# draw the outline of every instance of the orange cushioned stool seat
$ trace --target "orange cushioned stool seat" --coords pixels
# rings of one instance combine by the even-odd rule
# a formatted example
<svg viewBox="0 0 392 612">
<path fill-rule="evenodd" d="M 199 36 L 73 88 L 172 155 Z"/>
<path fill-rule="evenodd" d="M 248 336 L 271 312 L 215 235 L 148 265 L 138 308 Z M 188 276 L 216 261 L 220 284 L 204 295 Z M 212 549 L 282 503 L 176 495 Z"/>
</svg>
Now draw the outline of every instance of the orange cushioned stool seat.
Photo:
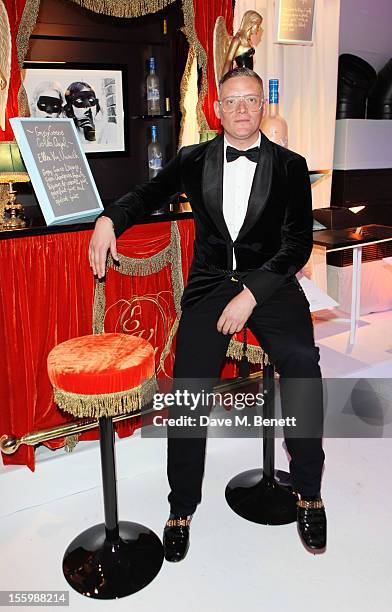
<svg viewBox="0 0 392 612">
<path fill-rule="evenodd" d="M 151 400 L 156 387 L 154 356 L 154 350 L 150 343 L 138 337 L 120 333 L 109 333 L 79 337 L 64 342 L 53 349 L 48 356 L 48 374 L 54 389 L 55 401 L 62 409 L 78 417 L 101 417 L 127 413 L 140 408 Z"/>
<path fill-rule="evenodd" d="M 66 580 L 76 591 L 90 598 L 105 599 L 114 599 L 137 592 L 152 581 L 158 573 L 163 563 L 163 548 L 160 539 L 153 531 L 141 524 L 118 520 L 116 471 L 115 466 L 113 416 L 138 410 L 151 401 L 156 388 L 154 350 L 150 343 L 139 337 L 118 333 L 107 333 L 74 338 L 54 347 L 48 356 L 48 374 L 54 389 L 54 399 L 62 409 L 78 417 L 94 417 L 99 419 L 101 462 L 105 523 L 96 525 L 79 534 L 68 547 L 63 558 L 63 570 Z"/>
</svg>

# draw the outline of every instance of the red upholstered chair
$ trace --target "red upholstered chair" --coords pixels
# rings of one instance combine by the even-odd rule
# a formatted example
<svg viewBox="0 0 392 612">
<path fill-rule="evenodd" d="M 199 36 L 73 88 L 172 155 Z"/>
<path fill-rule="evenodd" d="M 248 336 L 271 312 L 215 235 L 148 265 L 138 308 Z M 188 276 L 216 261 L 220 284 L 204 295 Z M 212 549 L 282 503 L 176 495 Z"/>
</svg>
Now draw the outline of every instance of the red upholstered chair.
<svg viewBox="0 0 392 612">
<path fill-rule="evenodd" d="M 247 470 L 233 477 L 226 486 L 225 495 L 228 504 L 234 512 L 243 518 L 256 523 L 278 525 L 296 522 L 297 512 L 296 504 L 297 498 L 292 489 L 289 474 L 281 470 L 275 470 L 275 453 L 274 426 L 263 427 L 263 467 Z M 275 417 L 275 370 L 274 365 L 246 325 L 243 331 L 233 336 L 228 352 L 231 357 L 240 361 L 240 375 L 246 377 L 249 373 L 249 362 L 262 364 L 263 374 L 261 385 L 264 399 L 263 412 L 263 418 L 270 419 Z"/>
<path fill-rule="evenodd" d="M 54 398 L 59 407 L 77 417 L 94 417 L 99 419 L 101 461 L 105 522 L 91 527 L 77 536 L 67 548 L 63 561 L 63 572 L 68 583 L 78 592 L 88 597 L 100 599 L 112 599 L 122 597 L 138 591 L 151 582 L 159 571 L 163 562 L 163 548 L 159 537 L 147 527 L 133 522 L 118 521 L 116 475 L 115 469 L 113 416 L 137 411 L 151 400 L 156 389 L 154 350 L 150 343 L 140 337 L 119 333 L 80 336 L 55 346 L 48 355 L 48 374 L 54 389 Z"/>
</svg>

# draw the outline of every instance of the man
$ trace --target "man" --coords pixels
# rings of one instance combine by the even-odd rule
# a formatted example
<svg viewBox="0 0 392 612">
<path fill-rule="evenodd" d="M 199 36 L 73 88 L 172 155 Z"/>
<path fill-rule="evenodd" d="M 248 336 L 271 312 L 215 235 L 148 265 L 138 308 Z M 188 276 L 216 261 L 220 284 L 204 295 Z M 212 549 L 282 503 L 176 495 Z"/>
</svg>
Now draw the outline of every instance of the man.
<svg viewBox="0 0 392 612">
<path fill-rule="evenodd" d="M 196 231 L 193 260 L 182 301 L 182 315 L 177 336 L 174 380 L 217 379 L 232 334 L 241 330 L 246 323 L 272 359 L 281 378 L 282 411 L 297 415 L 308 414 L 321 423 L 323 409 L 319 351 L 315 346 L 309 305 L 295 277 L 309 258 L 312 247 L 312 212 L 309 176 L 305 158 L 269 141 L 258 129 L 266 108 L 262 81 L 256 73 L 246 68 L 229 71 L 220 81 L 219 100 L 214 103 L 215 114 L 220 118 L 224 133 L 211 141 L 183 148 L 158 176 L 147 184 L 137 187 L 108 208 L 97 222 L 90 246 L 89 256 L 93 272 L 100 277 L 104 276 L 107 251 L 117 260 L 115 237 L 135 222 L 140 214 L 158 208 L 163 197 L 185 191 L 192 206 Z M 170 515 L 164 530 L 164 550 L 167 561 L 180 561 L 188 551 L 190 520 L 200 500 L 205 454 L 205 436 L 186 438 L 172 436 L 168 427 L 168 467 Z M 320 494 L 321 475 L 324 459 L 320 435 L 300 438 L 286 437 L 286 446 L 291 456 L 290 469 L 293 486 L 298 495 L 297 523 L 302 542 L 312 552 L 324 551 L 326 543 L 326 517 Z"/>
</svg>

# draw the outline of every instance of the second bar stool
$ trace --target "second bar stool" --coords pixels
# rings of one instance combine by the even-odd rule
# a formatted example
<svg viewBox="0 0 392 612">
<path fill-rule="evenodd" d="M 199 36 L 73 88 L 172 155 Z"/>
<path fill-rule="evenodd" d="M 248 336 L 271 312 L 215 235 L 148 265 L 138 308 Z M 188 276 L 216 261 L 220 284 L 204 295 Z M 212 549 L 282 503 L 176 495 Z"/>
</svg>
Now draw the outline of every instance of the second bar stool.
<svg viewBox="0 0 392 612">
<path fill-rule="evenodd" d="M 226 486 L 225 495 L 228 504 L 234 512 L 243 518 L 259 524 L 281 525 L 295 522 L 297 517 L 297 496 L 291 487 L 289 473 L 279 470 L 275 470 L 275 450 L 274 427 L 270 426 L 263 430 L 263 464 L 262 468 L 251 469 L 241 473 L 232 478 Z M 263 379 L 263 391 L 264 397 L 263 416 L 270 419 L 275 417 L 275 367 L 264 352 Z M 245 328 L 243 341 L 245 355 L 247 346 Z"/>
</svg>

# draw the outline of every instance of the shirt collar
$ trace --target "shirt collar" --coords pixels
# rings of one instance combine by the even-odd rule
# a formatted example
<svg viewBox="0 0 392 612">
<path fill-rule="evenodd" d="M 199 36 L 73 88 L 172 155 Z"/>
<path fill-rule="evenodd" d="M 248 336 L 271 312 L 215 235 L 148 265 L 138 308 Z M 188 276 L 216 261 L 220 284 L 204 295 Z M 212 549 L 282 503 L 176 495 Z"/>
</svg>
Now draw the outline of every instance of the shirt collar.
<svg viewBox="0 0 392 612">
<path fill-rule="evenodd" d="M 261 143 L 261 132 L 259 131 L 257 140 L 251 145 L 245 149 L 243 150 L 247 150 L 255 147 L 259 147 Z M 226 150 L 227 146 L 232 146 L 227 140 L 225 134 L 224 136 L 224 155 L 226 155 Z"/>
</svg>

